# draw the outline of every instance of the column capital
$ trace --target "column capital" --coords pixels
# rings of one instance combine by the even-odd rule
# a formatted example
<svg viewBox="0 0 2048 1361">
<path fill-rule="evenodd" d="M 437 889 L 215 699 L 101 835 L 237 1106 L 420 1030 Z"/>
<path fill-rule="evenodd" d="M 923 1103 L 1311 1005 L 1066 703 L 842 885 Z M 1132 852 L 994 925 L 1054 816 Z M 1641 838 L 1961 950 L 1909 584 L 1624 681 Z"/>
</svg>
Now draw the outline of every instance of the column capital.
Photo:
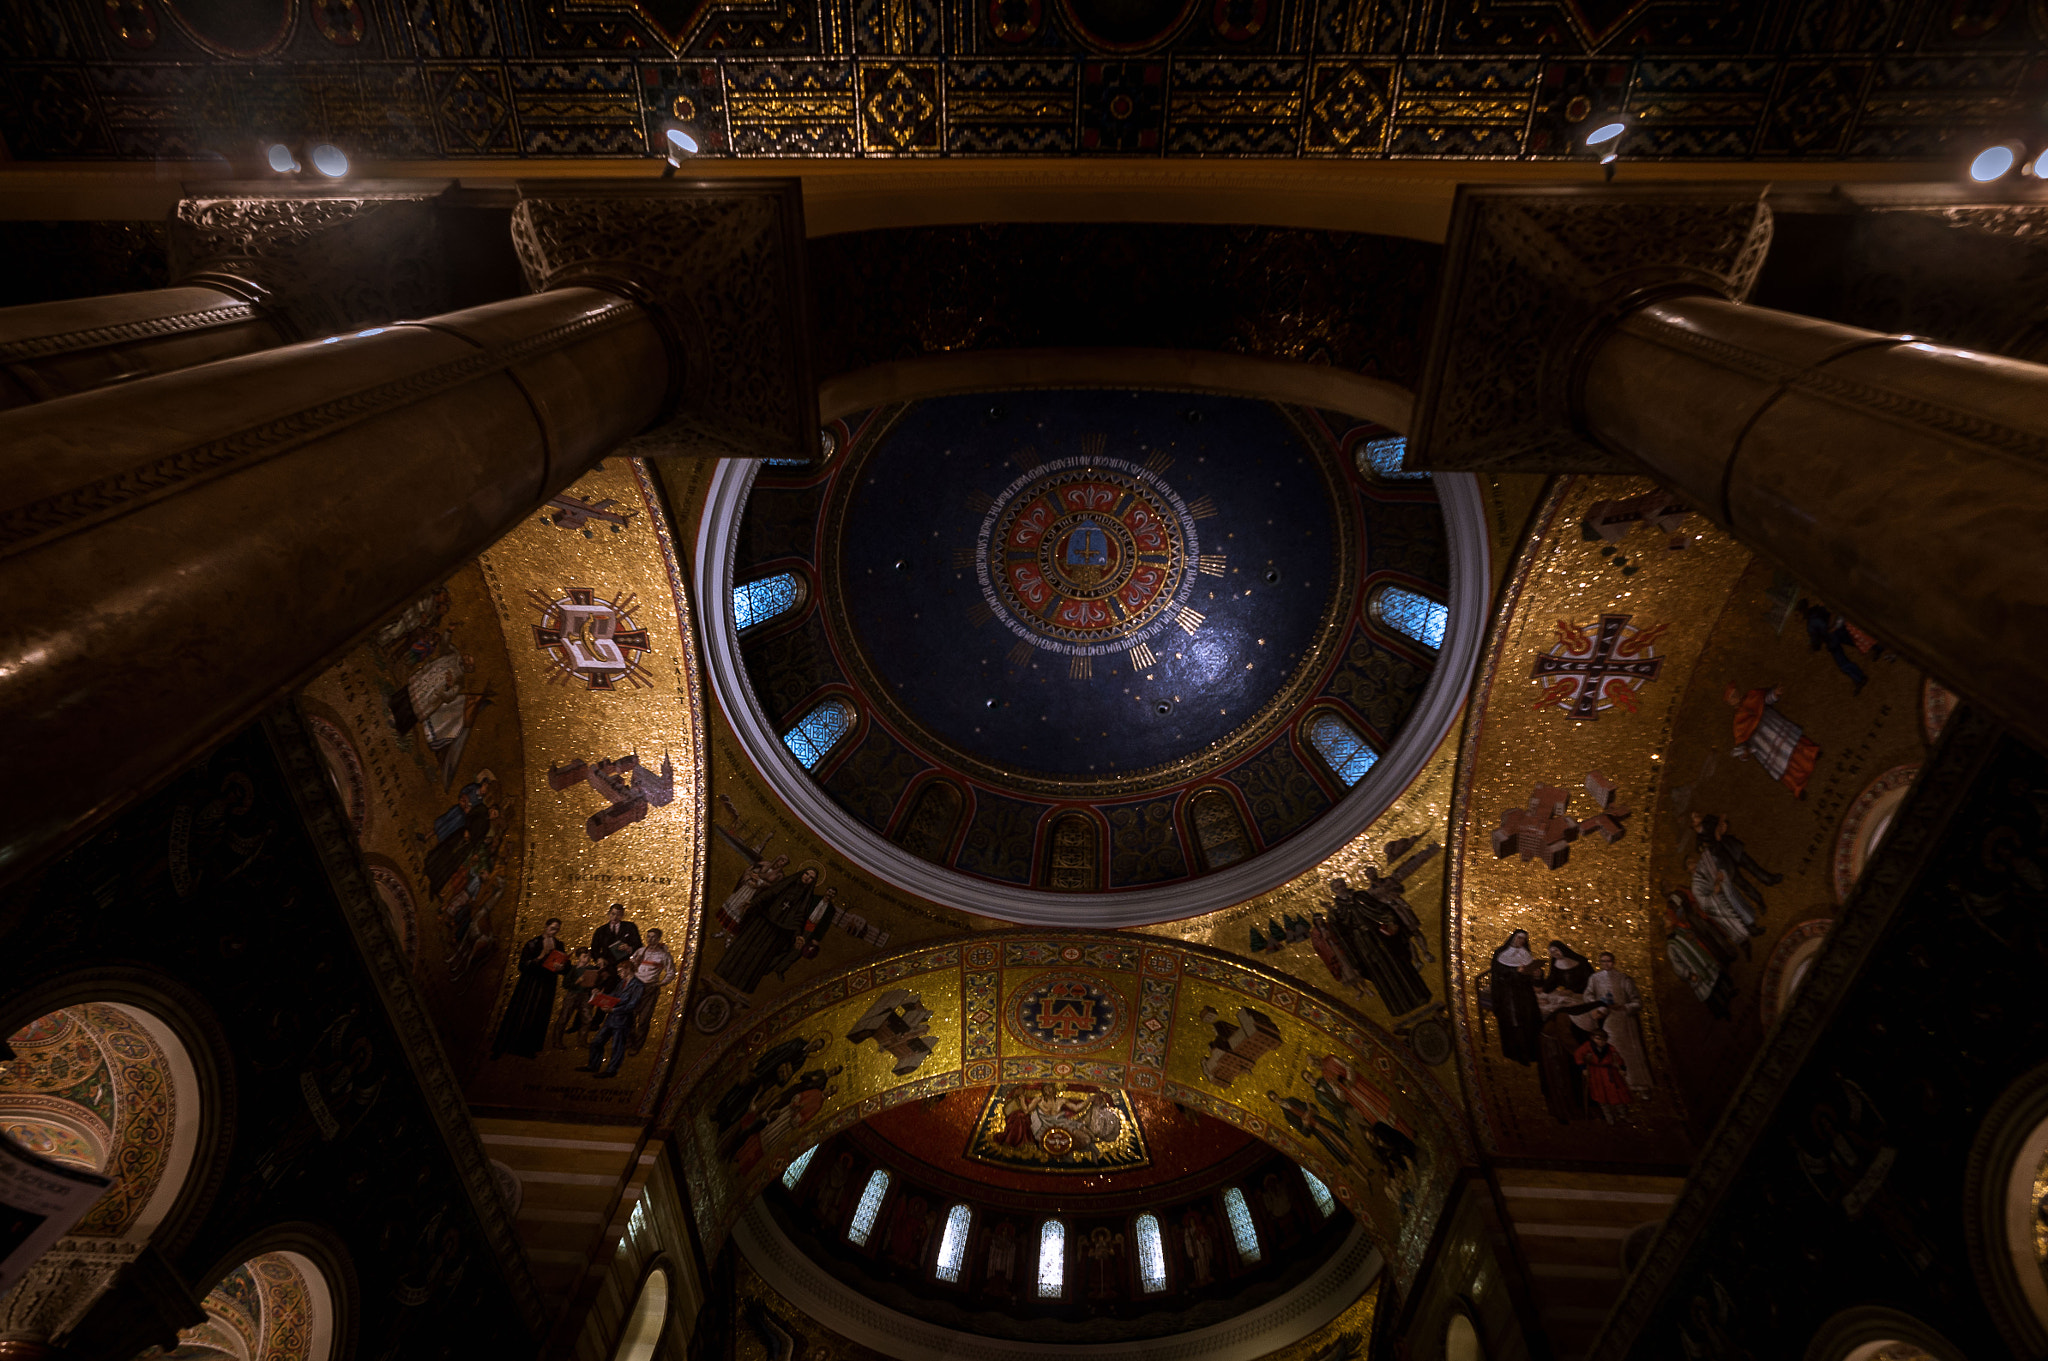
<svg viewBox="0 0 2048 1361">
<path fill-rule="evenodd" d="M 1704 292 L 1741 301 L 1750 292 L 1770 244 L 1772 218 L 1760 184 L 1718 186 L 1671 184 L 1530 189 L 1460 186 L 1445 249 L 1444 279 L 1409 441 L 1409 466 L 1428 469 L 1554 472 L 1640 472 L 1635 462 L 1602 448 L 1581 431 L 1574 410 L 1582 363 L 1605 328 L 1624 311 L 1660 294 Z"/>
<path fill-rule="evenodd" d="M 438 208 L 454 181 L 353 186 L 322 191 L 239 184 L 181 199 L 169 225 L 173 282 L 208 284 L 250 299 L 282 323 L 296 340 L 312 339 L 398 319 L 430 316 L 451 309 L 442 256 Z"/>
<path fill-rule="evenodd" d="M 660 315 L 671 343 L 674 371 L 665 419 L 621 448 L 621 454 L 652 456 L 815 458 L 818 438 L 801 188 L 796 179 L 723 181 L 522 182 L 513 215 L 513 239 L 529 284 L 537 290 L 574 286 L 606 288 L 647 304 Z"/>
</svg>

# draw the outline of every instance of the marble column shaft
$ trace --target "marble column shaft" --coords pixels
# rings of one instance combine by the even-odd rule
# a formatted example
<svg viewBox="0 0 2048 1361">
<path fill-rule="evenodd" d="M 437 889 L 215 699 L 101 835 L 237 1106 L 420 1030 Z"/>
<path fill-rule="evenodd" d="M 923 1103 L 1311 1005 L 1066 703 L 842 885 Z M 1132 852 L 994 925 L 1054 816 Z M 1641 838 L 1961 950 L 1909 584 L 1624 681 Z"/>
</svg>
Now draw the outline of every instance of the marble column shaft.
<svg viewBox="0 0 2048 1361">
<path fill-rule="evenodd" d="M 1625 314 L 1586 353 L 1577 405 L 1584 431 L 1603 446 L 1634 458 L 1749 545 L 1786 568 L 1837 608 L 2048 750 L 2048 459 L 2048 366 L 1857 329 L 1701 294 L 1648 301 Z"/>
<path fill-rule="evenodd" d="M 600 289 L 569 287 L 435 317 L 277 348 L 0 413 L 0 683 L 10 736 L 0 747 L 0 880 L 53 853 L 251 719 L 264 705 L 313 674 L 389 612 L 479 553 L 622 442 L 667 415 L 679 362 L 647 308 Z"/>
<path fill-rule="evenodd" d="M 273 317 L 245 298 L 214 286 L 194 285 L 0 308 L 0 411 L 274 346 L 289 339 Z"/>
</svg>

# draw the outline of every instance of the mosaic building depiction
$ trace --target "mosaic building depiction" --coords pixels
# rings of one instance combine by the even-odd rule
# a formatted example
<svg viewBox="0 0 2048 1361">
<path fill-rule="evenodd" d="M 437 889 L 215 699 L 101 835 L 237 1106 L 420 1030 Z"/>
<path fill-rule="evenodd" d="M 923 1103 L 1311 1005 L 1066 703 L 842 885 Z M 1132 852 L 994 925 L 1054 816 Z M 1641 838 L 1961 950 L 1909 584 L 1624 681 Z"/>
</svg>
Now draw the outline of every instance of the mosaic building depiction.
<svg viewBox="0 0 2048 1361">
<path fill-rule="evenodd" d="M 21 0 L 0 18 L 0 680 L 0 1356 L 38 1361 L 1599 1361 L 1963 1361 L 2048 1355 L 2048 1040 L 2031 999 L 2048 942 L 2048 329 L 2048 7 L 1992 0 L 1818 5 L 1762 0 Z"/>
</svg>

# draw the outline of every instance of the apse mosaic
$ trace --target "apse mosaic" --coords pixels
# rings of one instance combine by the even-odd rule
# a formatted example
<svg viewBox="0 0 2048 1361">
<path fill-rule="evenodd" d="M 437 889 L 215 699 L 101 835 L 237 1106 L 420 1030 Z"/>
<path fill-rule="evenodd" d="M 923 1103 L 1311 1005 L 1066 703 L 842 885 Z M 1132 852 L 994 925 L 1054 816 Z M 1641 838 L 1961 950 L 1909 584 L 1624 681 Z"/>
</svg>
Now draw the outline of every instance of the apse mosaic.
<svg viewBox="0 0 2048 1361">
<path fill-rule="evenodd" d="M 1029 0 L 951 8 L 926 0 L 881 6 L 822 0 L 746 5 L 657 0 L 456 0 L 424 7 L 387 0 L 338 0 L 310 9 L 287 0 L 204 6 L 166 0 L 50 0 L 6 8 L 0 47 L 22 70 L 2 128 L 14 156 L 31 159 L 247 157 L 255 137 L 287 132 L 335 139 L 353 155 L 390 158 L 647 156 L 665 118 L 686 121 L 707 155 L 743 157 L 997 155 L 1552 157 L 1571 154 L 1595 111 L 1625 107 L 1641 120 L 1627 153 L 1647 157 L 1940 157 L 1957 129 L 1982 144 L 2035 89 L 2033 12 L 2023 5 L 1861 7 L 1835 13 L 1796 5 L 1467 0 L 1411 9 L 1362 0 L 1248 0 L 1214 7 L 1177 0 Z"/>
<path fill-rule="evenodd" d="M 1097 1173 L 1143 1168 L 1151 1164 L 1143 1128 L 1127 1094 L 1058 1081 L 999 1086 L 989 1094 L 965 1153 L 968 1158 L 995 1166 L 1042 1171 Z"/>
<path fill-rule="evenodd" d="M 973 1134 L 1070 1154 L 1087 1140 L 1113 1148 L 1129 1107 L 1107 1097 L 1157 1097 L 1255 1136 L 1309 1169 L 1368 1227 L 1397 1270 L 1413 1271 L 1456 1163 L 1463 1135 L 1445 1093 L 1397 1040 L 1297 987 L 1209 952 L 1128 936 L 1002 932 L 896 954 L 787 995 L 760 1021 L 680 1072 L 662 1119 L 674 1122 L 700 1224 L 710 1241 L 720 1238 L 744 1204 L 808 1146 L 893 1107 L 975 1088 L 997 1088 L 999 1104 Z M 1105 1009 L 1129 1018 L 1105 1048 L 1065 1049 L 1012 1022 L 1055 998 L 1055 1041 L 1069 1014 L 1078 1030 L 1100 1027 Z M 1266 1043 L 1226 1071 L 1212 1063 L 1216 1016 L 1254 1012 Z"/>
<path fill-rule="evenodd" d="M 1397 736 L 1436 664 L 1435 646 L 1366 603 L 1391 586 L 1441 610 L 1449 575 L 1444 519 L 1428 478 L 1388 482 L 1346 454 L 1366 433 L 1337 417 L 1229 398 L 1163 393 L 1083 391 L 949 397 L 852 418 L 838 456 L 819 470 L 764 469 L 748 496 L 733 573 L 748 625 L 738 640 L 754 704 L 842 809 L 912 854 L 980 879 L 1064 891 L 1097 891 L 1176 882 L 1237 864 L 1288 838 L 1333 808 Z M 805 584 L 774 617 L 756 615 L 750 585 L 794 577 Z M 808 729 L 824 708 L 845 716 L 822 746 Z M 1347 735 L 1343 755 L 1324 740 L 1326 729 Z"/>
</svg>

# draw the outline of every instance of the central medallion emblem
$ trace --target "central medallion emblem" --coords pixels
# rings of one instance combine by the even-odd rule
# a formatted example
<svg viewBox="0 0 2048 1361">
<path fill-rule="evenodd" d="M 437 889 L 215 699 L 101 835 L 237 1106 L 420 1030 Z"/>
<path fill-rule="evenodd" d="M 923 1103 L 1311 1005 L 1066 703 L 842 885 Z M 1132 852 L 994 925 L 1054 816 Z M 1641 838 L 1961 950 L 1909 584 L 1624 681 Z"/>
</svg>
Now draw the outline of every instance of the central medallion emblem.
<svg viewBox="0 0 2048 1361">
<path fill-rule="evenodd" d="M 1090 1052 L 1111 1044 L 1123 1031 L 1125 1011 L 1114 991 L 1097 975 L 1082 973 L 1059 972 L 1032 977 L 1013 997 L 1009 1010 L 1010 1026 L 1017 1037 L 1036 1047 L 1071 1052 Z"/>
<path fill-rule="evenodd" d="M 992 501 L 979 531 L 975 556 L 979 583 L 987 605 L 1012 633 L 1041 649 L 1085 658 L 1127 649 L 1173 623 L 1194 588 L 1190 563 L 1199 557 L 1193 512 L 1153 470 L 1116 458 L 1075 456 L 1044 463 L 1018 478 Z"/>
</svg>

